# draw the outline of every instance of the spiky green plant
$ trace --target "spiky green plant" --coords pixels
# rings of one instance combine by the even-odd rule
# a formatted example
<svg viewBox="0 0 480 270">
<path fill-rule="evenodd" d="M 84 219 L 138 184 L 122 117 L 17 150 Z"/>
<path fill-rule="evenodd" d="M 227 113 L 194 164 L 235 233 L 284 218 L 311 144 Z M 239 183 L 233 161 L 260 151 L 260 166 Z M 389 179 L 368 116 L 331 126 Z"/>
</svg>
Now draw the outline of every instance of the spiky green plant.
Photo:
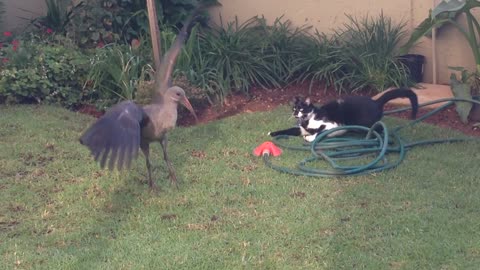
<svg viewBox="0 0 480 270">
<path fill-rule="evenodd" d="M 362 18 L 356 18 L 347 14 L 348 22 L 341 28 L 336 30 L 335 34 L 342 48 L 342 52 L 341 56 L 346 58 L 344 62 L 346 64 L 345 68 L 349 74 L 349 86 L 352 91 L 366 88 L 381 91 L 391 86 L 401 86 L 410 85 L 407 72 L 403 65 L 397 60 L 398 52 L 402 38 L 405 36 L 405 23 L 395 23 L 388 17 L 381 13 L 378 17 L 374 18 L 367 15 Z"/>
<path fill-rule="evenodd" d="M 109 105 L 121 99 L 134 99 L 137 86 L 142 81 L 147 79 L 151 67 L 145 59 L 136 50 L 130 46 L 122 45 L 112 45 L 99 50 L 92 62 L 93 63 L 88 80 L 94 83 L 92 88 L 99 92 L 100 100 L 104 99 L 104 105 Z"/>
<path fill-rule="evenodd" d="M 404 34 L 404 23 L 397 24 L 382 14 L 375 18 L 367 16 L 360 18 L 347 15 L 348 21 L 341 27 L 336 29 L 332 37 L 328 37 L 324 34 L 317 32 L 307 41 L 305 50 L 297 50 L 301 53 L 295 59 L 295 75 L 298 81 L 310 81 L 311 85 L 316 81 L 325 82 L 327 86 L 332 86 L 339 92 L 350 92 L 365 89 L 381 91 L 391 86 L 403 86 L 412 84 L 408 78 L 408 74 L 404 66 L 397 59 L 399 46 Z"/>
<path fill-rule="evenodd" d="M 274 20 L 273 24 L 269 25 L 264 17 L 257 18 L 262 38 L 258 39 L 262 46 L 262 53 L 266 56 L 266 60 L 271 66 L 274 74 L 279 82 L 287 83 L 291 80 L 295 65 L 295 60 L 309 49 L 305 45 L 305 40 L 309 39 L 308 31 L 312 28 L 305 25 L 298 27 L 293 27 L 292 21 L 284 19 L 282 15 Z"/>
<path fill-rule="evenodd" d="M 259 27 L 260 25 L 258 19 L 254 17 L 240 24 L 237 18 L 233 22 L 229 22 L 225 25 L 216 26 L 203 32 L 200 36 L 200 50 L 204 52 L 204 56 L 203 63 L 207 69 L 216 74 L 216 79 L 223 92 L 223 96 L 229 93 L 231 89 L 248 94 L 251 87 L 255 85 L 263 87 L 279 87 L 279 82 L 275 74 L 275 70 L 268 61 L 269 55 L 264 54 L 262 44 L 260 40 L 264 37 Z"/>
<path fill-rule="evenodd" d="M 327 87 L 333 86 L 340 92 L 344 91 L 344 82 L 347 78 L 343 68 L 347 64 L 344 63 L 345 59 L 340 56 L 342 52 L 336 44 L 335 39 L 317 31 L 316 31 L 301 42 L 297 42 L 297 47 L 294 59 L 292 60 L 293 66 L 291 76 L 291 78 L 294 82 L 301 83 L 308 81 L 310 82 L 310 92 L 315 82 L 321 82 L 325 83 Z"/>
<path fill-rule="evenodd" d="M 275 87 L 288 82 L 291 76 L 294 60 L 298 55 L 297 50 L 301 47 L 296 45 L 303 37 L 309 27 L 303 27 L 292 28 L 290 20 L 285 20 L 281 17 L 276 19 L 272 25 L 268 25 L 264 17 L 255 16 L 240 25 L 237 20 L 227 23 L 226 28 L 218 27 L 202 30 L 198 27 L 194 27 L 177 62 L 177 68 L 190 82 L 204 90 L 208 96 L 221 102 L 232 90 L 247 93 L 252 86 Z"/>
<path fill-rule="evenodd" d="M 45 16 L 40 17 L 32 21 L 32 23 L 37 24 L 44 27 L 49 28 L 58 33 L 64 32 L 68 24 L 71 20 L 74 15 L 76 10 L 78 10 L 82 7 L 84 3 L 80 2 L 76 4 L 73 4 L 71 8 L 67 8 L 68 4 L 66 0 L 45 0 L 45 4 L 47 8 L 47 12 Z"/>
</svg>

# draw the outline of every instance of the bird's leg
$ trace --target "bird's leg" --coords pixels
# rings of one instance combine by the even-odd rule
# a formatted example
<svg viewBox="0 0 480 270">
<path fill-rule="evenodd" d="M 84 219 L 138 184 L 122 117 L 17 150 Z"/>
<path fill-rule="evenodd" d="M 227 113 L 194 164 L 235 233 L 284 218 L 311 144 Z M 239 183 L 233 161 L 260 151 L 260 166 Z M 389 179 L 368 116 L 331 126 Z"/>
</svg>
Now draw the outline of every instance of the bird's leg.
<svg viewBox="0 0 480 270">
<path fill-rule="evenodd" d="M 149 147 L 149 143 L 145 142 L 142 141 L 140 147 L 145 157 L 147 170 L 148 176 L 148 180 L 150 188 L 157 190 L 158 188 L 156 184 L 153 180 L 152 178 L 151 165 L 149 156 L 150 154 Z"/>
<path fill-rule="evenodd" d="M 173 184 L 178 188 L 177 180 L 174 168 L 170 161 L 168 157 L 167 150 L 167 143 L 168 145 L 167 137 L 165 134 L 160 141 L 163 151 L 164 157 L 164 159 L 167 165 L 169 172 L 169 176 L 172 184 Z"/>
</svg>

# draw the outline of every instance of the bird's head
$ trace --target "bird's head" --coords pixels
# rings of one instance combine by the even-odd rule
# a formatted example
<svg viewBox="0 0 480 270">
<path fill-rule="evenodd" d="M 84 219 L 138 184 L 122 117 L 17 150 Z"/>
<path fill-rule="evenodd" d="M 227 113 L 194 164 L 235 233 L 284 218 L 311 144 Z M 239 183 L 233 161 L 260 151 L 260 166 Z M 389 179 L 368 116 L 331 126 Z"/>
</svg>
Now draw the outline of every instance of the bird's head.
<svg viewBox="0 0 480 270">
<path fill-rule="evenodd" d="M 177 103 L 180 103 L 188 109 L 195 118 L 197 122 L 198 118 L 191 104 L 187 98 L 184 90 L 178 86 L 174 86 L 169 88 L 166 90 L 164 97 L 166 100 L 171 100 Z"/>
</svg>

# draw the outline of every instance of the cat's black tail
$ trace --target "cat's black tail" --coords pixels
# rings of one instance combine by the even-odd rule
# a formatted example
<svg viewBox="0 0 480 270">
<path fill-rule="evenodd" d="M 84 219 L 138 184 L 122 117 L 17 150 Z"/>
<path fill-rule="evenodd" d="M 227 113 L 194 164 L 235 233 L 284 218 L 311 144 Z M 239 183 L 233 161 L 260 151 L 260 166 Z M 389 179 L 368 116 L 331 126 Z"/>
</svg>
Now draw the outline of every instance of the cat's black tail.
<svg viewBox="0 0 480 270">
<path fill-rule="evenodd" d="M 382 108 L 389 101 L 393 99 L 400 98 L 408 98 L 410 101 L 412 107 L 412 111 L 411 118 L 415 120 L 418 109 L 418 100 L 417 96 L 414 91 L 408 88 L 398 88 L 386 92 L 376 100 L 376 103 Z"/>
</svg>

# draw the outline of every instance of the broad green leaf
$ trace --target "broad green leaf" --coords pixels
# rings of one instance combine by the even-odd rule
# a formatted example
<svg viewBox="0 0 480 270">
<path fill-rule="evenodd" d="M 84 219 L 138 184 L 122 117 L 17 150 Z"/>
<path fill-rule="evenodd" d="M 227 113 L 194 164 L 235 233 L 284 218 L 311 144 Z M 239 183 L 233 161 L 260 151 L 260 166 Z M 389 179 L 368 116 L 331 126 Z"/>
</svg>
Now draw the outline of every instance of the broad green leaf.
<svg viewBox="0 0 480 270">
<path fill-rule="evenodd" d="M 453 0 L 445 1 L 445 0 L 440 3 L 434 8 L 426 19 L 416 27 L 407 43 L 401 48 L 401 53 L 403 54 L 407 53 L 416 43 L 420 38 L 424 36 L 431 37 L 431 30 L 434 28 L 440 28 L 446 24 L 454 22 L 456 17 L 461 14 L 467 12 L 471 9 L 480 6 L 480 2 L 476 0 Z"/>
<path fill-rule="evenodd" d="M 446 1 L 444 0 L 438 4 L 432 11 L 431 14 L 432 18 L 436 19 L 436 16 L 444 12 L 454 12 L 458 11 L 463 8 L 466 4 L 466 0 L 452 0 Z"/>
<path fill-rule="evenodd" d="M 458 80 L 455 74 L 452 74 L 450 78 L 450 85 L 453 93 L 456 98 L 468 99 L 472 98 L 470 90 L 470 85 L 469 83 L 465 83 Z M 473 105 L 469 102 L 456 102 L 456 110 L 459 115 L 460 118 L 463 123 L 467 123 L 468 121 L 468 116 Z"/>
</svg>

